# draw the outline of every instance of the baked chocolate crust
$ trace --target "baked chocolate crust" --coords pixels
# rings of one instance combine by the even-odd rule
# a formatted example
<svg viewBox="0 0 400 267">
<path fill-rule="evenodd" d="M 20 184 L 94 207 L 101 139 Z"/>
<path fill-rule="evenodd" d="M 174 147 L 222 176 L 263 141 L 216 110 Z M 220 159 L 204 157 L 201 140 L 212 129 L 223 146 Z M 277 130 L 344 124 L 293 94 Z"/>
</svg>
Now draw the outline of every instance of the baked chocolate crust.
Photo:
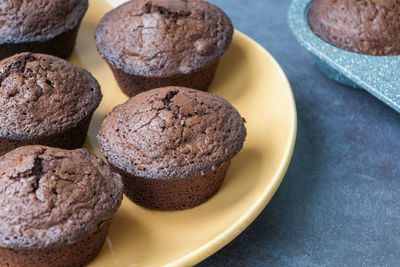
<svg viewBox="0 0 400 267">
<path fill-rule="evenodd" d="M 187 74 L 181 74 L 173 75 L 165 77 L 148 77 L 130 74 L 125 72 L 110 65 L 112 71 L 120 88 L 127 96 L 131 97 L 136 95 L 142 92 L 157 88 L 169 86 L 180 86 L 190 88 L 194 88 L 202 91 L 206 91 L 211 84 L 213 80 L 219 61 L 218 59 L 217 61 L 197 70 Z"/>
<path fill-rule="evenodd" d="M 77 67 L 62 59 L 52 56 L 42 54 L 22 53 L 6 59 L 0 62 L 0 126 L 1 153 L 9 151 L 15 147 L 15 143 L 22 145 L 32 144 L 55 145 L 65 148 L 76 148 L 75 144 L 79 139 L 81 147 L 84 140 L 91 116 L 100 103 L 102 96 L 99 85 L 95 78 L 87 71 Z"/>
<path fill-rule="evenodd" d="M 7 0 L 0 2 L 0 32 L 0 44 L 14 44 L 36 42 L 43 42 L 51 39 L 78 26 L 88 8 L 88 0 L 37 0 L 33 1 L 29 0 Z"/>
<path fill-rule="evenodd" d="M 66 150 L 41 146 L 27 146 L 13 150 L 0 158 L 0 247 L 11 249 L 40 249 L 71 244 L 98 230 L 100 225 L 104 223 L 108 224 L 122 200 L 122 185 L 120 176 L 112 172 L 105 163 L 84 149 Z"/>
<path fill-rule="evenodd" d="M 400 0 L 364 0 L 360 1 L 340 0 L 313 0 L 308 17 L 309 23 L 315 34 L 325 41 L 337 47 L 357 53 L 381 56 L 388 56 L 400 54 Z"/>
<path fill-rule="evenodd" d="M 0 247 L 0 267 L 23 267 L 27 266 L 32 267 L 43 267 L 66 266 L 84 266 L 91 262 L 100 252 L 102 248 L 108 232 L 110 220 L 100 224 L 94 231 L 68 244 L 64 244 L 45 248 L 14 248 Z"/>
<path fill-rule="evenodd" d="M 224 162 L 230 161 L 242 148 L 246 135 L 246 131 L 242 117 L 232 105 L 222 98 L 212 94 L 192 89 L 180 87 L 165 87 L 151 90 L 137 95 L 113 110 L 104 120 L 97 138 L 102 153 L 111 164 L 124 171 L 134 176 L 160 179 L 193 177 L 202 175 L 217 168 Z"/>
<path fill-rule="evenodd" d="M 182 178 L 170 178 L 166 179 L 137 177 L 113 166 L 112 167 L 116 172 L 120 173 L 124 184 L 124 193 L 129 199 L 140 205 L 150 209 L 163 210 L 182 210 L 195 207 L 205 202 L 215 195 L 221 187 L 225 178 L 227 172 L 231 162 L 223 162 L 220 166 L 213 170 L 198 176 Z"/>
<path fill-rule="evenodd" d="M 232 41 L 233 29 L 232 23 L 226 14 L 216 6 L 201 0 L 135 0 L 126 3 L 106 14 L 98 25 L 95 36 L 98 50 L 104 59 L 112 66 L 129 74 L 150 77 L 164 77 L 179 74 L 187 74 L 213 63 L 226 51 Z"/>
<path fill-rule="evenodd" d="M 76 39 L 80 25 L 80 23 L 72 29 L 60 34 L 56 36 L 52 39 L 44 41 L 39 41 L 20 43 L 8 43 L 0 44 L 0 60 L 13 56 L 13 55 L 25 52 L 39 53 L 53 55 L 65 59 L 69 58 L 73 51 L 75 45 Z"/>
</svg>

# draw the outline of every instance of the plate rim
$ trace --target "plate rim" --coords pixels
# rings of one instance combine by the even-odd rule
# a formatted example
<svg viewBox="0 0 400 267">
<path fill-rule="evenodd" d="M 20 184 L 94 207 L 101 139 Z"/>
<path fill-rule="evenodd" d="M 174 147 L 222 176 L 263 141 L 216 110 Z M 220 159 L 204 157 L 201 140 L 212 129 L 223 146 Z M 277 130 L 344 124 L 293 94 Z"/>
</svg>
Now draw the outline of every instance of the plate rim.
<svg viewBox="0 0 400 267">
<path fill-rule="evenodd" d="M 245 213 L 233 224 L 216 237 L 197 249 L 174 261 L 165 265 L 169 267 L 180 266 L 192 266 L 199 263 L 217 252 L 224 247 L 243 232 L 258 216 L 268 204 L 276 192 L 284 178 L 292 158 L 295 146 L 297 135 L 297 111 L 295 99 L 291 85 L 284 71 L 275 58 L 260 44 L 236 28 L 234 33 L 245 39 L 251 43 L 267 56 L 279 71 L 287 90 L 289 91 L 290 101 L 292 108 L 290 111 L 292 114 L 293 121 L 290 128 L 290 135 L 289 142 L 278 170 L 272 179 L 270 185 L 266 187 L 262 195 L 249 210 Z"/>
</svg>

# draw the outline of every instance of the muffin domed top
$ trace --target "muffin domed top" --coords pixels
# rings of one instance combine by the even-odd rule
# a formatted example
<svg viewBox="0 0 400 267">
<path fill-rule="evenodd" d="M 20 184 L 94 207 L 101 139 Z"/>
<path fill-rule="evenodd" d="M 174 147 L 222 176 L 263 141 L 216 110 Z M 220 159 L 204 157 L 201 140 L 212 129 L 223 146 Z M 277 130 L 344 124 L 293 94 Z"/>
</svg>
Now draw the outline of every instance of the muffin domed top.
<svg viewBox="0 0 400 267">
<path fill-rule="evenodd" d="M 119 175 L 111 172 L 109 166 L 86 150 L 87 149 L 66 150 L 41 146 L 24 146 L 16 149 L 0 157 L 0 246 L 6 247 L 29 248 L 37 248 L 69 243 L 96 230 L 99 224 L 110 219 L 122 201 L 122 183 Z"/>
<path fill-rule="evenodd" d="M 150 178 L 189 177 L 201 175 L 205 172 L 213 170 L 234 157 L 242 148 L 246 135 L 246 131 L 243 119 L 235 108 L 225 100 L 215 95 L 197 90 L 179 87 L 165 87 L 144 92 L 132 98 L 123 104 L 115 108 L 104 120 L 97 138 L 102 152 L 111 164 L 133 175 Z"/>
<path fill-rule="evenodd" d="M 88 7 L 88 0 L 5 0 L 0 2 L 0 44 L 7 43 L 17 43 L 49 40 L 58 35 L 77 26 L 83 17 Z"/>
<path fill-rule="evenodd" d="M 113 66 L 131 74 L 146 76 L 167 76 L 179 73 L 187 73 L 202 67 L 218 59 L 226 50 L 232 41 L 233 27 L 229 18 L 223 11 L 214 5 L 201 0 L 132 0 L 120 6 L 106 14 L 98 25 L 95 36 L 98 50 L 103 57 Z"/>
<path fill-rule="evenodd" d="M 337 47 L 361 54 L 380 55 L 395 55 L 400 54 L 400 0 L 363 0 L 359 1 L 339 0 L 313 0 L 309 15 L 309 22 L 312 29 L 321 39 Z"/>
<path fill-rule="evenodd" d="M 31 137 L 54 134 L 76 125 L 84 119 L 98 107 L 102 97 L 99 85 L 89 72 L 73 65 L 66 61 L 56 57 L 42 54 L 22 53 L 0 61 L 0 136 L 11 138 Z"/>
</svg>

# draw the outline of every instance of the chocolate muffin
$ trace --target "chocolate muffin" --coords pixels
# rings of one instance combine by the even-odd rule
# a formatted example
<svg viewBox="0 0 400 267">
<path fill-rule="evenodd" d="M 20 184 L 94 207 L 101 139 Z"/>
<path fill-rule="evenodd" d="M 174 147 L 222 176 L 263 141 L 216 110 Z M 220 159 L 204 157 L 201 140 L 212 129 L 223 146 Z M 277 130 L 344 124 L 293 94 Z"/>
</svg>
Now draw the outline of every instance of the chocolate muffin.
<svg viewBox="0 0 400 267">
<path fill-rule="evenodd" d="M 309 13 L 308 19 L 311 27 L 315 34 L 325 41 L 337 47 L 357 53 L 381 56 L 388 56 L 400 54 L 400 0 L 362 0 L 358 1 L 344 0 L 313 0 Z"/>
<path fill-rule="evenodd" d="M 180 87 L 165 87 L 151 90 L 137 95 L 121 105 L 116 107 L 104 120 L 97 138 L 101 151 L 111 165 L 113 169 L 121 174 L 123 181 L 125 194 L 133 201 L 141 205 L 152 209 L 169 210 L 177 210 L 189 208 L 199 205 L 210 198 L 218 191 L 222 184 L 231 160 L 242 148 L 246 135 L 246 131 L 243 119 L 235 108 L 222 98 L 212 94 L 192 89 Z"/>
<path fill-rule="evenodd" d="M 13 150 L 0 158 L 0 266 L 28 266 L 32 267 L 59 266 L 82 266 L 90 262 L 100 252 L 107 234 L 111 219 L 122 201 L 122 184 L 120 176 L 112 172 L 109 166 L 85 149 L 67 150 L 42 146 L 27 146 Z"/>
<path fill-rule="evenodd" d="M 94 111 L 100 103 L 102 96 L 99 85 L 89 72 L 73 65 L 62 59 L 52 56 L 40 54 L 24 53 L 0 61 L 0 156 L 19 146 L 38 144 L 69 149 L 79 148 L 83 145 L 91 118 Z"/>
<path fill-rule="evenodd" d="M 88 0 L 25 0 L 13 1 L 9 0 L 0 2 L 0 60 L 21 52 L 45 53 L 64 58 L 68 58 L 71 54 L 74 47 L 76 38 L 80 24 L 88 7 Z"/>
<path fill-rule="evenodd" d="M 129 96 L 133 96 L 141 92 L 151 89 L 170 85 L 184 86 L 201 90 L 207 90 L 212 81 L 220 58 L 231 44 L 233 32 L 233 26 L 227 15 L 216 6 L 201 0 L 132 0 L 107 13 L 99 23 L 95 35 L 98 51 L 110 66 L 122 91 Z"/>
</svg>

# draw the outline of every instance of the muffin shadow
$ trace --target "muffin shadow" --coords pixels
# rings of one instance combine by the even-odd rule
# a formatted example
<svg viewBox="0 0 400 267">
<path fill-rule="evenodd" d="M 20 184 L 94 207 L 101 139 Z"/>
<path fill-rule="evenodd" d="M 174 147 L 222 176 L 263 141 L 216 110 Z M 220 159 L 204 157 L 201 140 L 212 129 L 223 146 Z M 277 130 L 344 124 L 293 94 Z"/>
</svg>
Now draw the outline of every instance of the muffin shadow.
<svg viewBox="0 0 400 267">
<path fill-rule="evenodd" d="M 151 240 L 144 226 L 140 225 L 139 221 L 126 209 L 133 209 L 130 202 L 129 207 L 119 209 L 113 217 L 106 241 L 98 257 L 96 258 L 94 263 L 101 262 L 110 258 L 119 258 L 119 253 L 125 251 L 132 251 L 131 257 L 132 261 L 136 261 L 140 262 L 140 259 L 146 257 L 146 252 L 151 244 L 141 242 L 137 244 L 131 240 L 135 239 L 140 240 Z M 126 197 L 123 202 L 129 201 Z"/>
<path fill-rule="evenodd" d="M 245 196 L 249 193 L 260 178 L 259 175 L 262 173 L 254 170 L 259 170 L 262 168 L 263 156 L 261 152 L 254 148 L 244 148 L 232 161 L 231 167 L 229 169 L 227 175 L 219 193 L 216 196 L 220 204 L 211 206 L 218 208 L 210 212 L 219 212 L 220 208 L 226 209 L 235 207 L 237 203 L 242 201 Z M 245 176 L 246 182 L 242 182 Z M 224 192 L 230 192 L 229 195 Z"/>
<path fill-rule="evenodd" d="M 69 60 L 71 62 L 83 68 L 88 68 L 93 72 L 94 69 L 103 67 L 104 62 L 101 57 L 97 52 L 96 45 L 94 39 L 94 33 L 97 25 L 91 21 L 87 20 L 80 26 L 80 33 L 78 34 L 76 46 Z"/>
<path fill-rule="evenodd" d="M 101 124 L 105 117 L 106 116 L 102 114 L 97 112 L 93 115 L 89 128 L 89 131 L 84 144 L 84 147 L 88 149 L 98 156 L 104 159 L 103 155 L 100 153 L 98 144 L 96 138 L 97 135 L 99 131 Z"/>
<path fill-rule="evenodd" d="M 244 90 L 248 81 L 246 80 L 247 75 L 243 68 L 246 64 L 246 60 L 247 60 L 245 52 L 241 46 L 237 42 L 233 41 L 230 47 L 227 51 L 225 55 L 223 55 L 218 66 L 216 74 L 214 79 L 209 89 L 209 92 L 220 95 L 225 98 L 230 100 L 234 100 L 241 97 L 245 90 Z M 229 88 L 229 90 L 223 90 L 220 88 Z"/>
</svg>

